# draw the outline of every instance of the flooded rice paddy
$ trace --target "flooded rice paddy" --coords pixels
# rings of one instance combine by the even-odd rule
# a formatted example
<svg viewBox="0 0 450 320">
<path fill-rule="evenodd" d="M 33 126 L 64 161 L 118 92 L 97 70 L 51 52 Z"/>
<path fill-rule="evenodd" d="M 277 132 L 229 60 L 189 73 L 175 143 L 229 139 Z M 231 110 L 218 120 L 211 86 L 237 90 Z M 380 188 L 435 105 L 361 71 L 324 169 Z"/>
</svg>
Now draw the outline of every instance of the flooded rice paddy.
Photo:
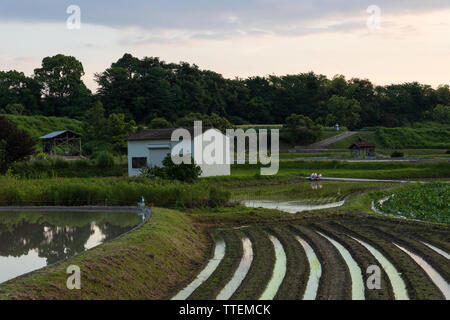
<svg viewBox="0 0 450 320">
<path fill-rule="evenodd" d="M 208 279 L 217 268 L 224 256 L 226 247 L 225 242 L 222 237 L 218 236 L 216 238 L 216 242 L 214 256 L 210 260 L 206 266 L 195 279 L 175 296 L 171 300 L 184 300 L 188 298 L 200 285 Z"/>
<path fill-rule="evenodd" d="M 357 263 L 351 255 L 349 251 L 341 244 L 335 240 L 327 236 L 322 233 L 318 232 L 322 236 L 331 242 L 333 245 L 339 252 L 345 261 L 347 265 L 350 272 L 352 284 L 352 300 L 365 300 L 364 287 L 364 283 L 361 270 Z"/>
<path fill-rule="evenodd" d="M 4 282 L 19 276 L 55 263 L 73 256 L 113 239 L 130 230 L 142 222 L 142 217 L 135 212 L 33 212 L 0 212 L 0 283 Z"/>
<path fill-rule="evenodd" d="M 234 193 L 233 200 L 251 208 L 261 208 L 274 209 L 294 214 L 298 212 L 325 209 L 339 207 L 343 205 L 347 196 L 368 189 L 376 187 L 375 185 L 368 183 L 364 185 L 352 182 L 339 183 L 333 182 L 301 182 L 293 185 L 281 186 L 271 186 L 251 187 Z"/>
<path fill-rule="evenodd" d="M 405 248 L 395 243 L 393 244 L 400 249 L 413 259 L 427 274 L 442 293 L 446 300 L 450 300 L 450 285 L 436 270 L 421 257 L 412 252 Z"/>
<path fill-rule="evenodd" d="M 251 264 L 253 260 L 253 249 L 252 244 L 249 238 L 246 237 L 242 239 L 243 255 L 239 265 L 230 281 L 227 284 L 220 292 L 216 298 L 218 300 L 228 300 L 233 294 L 237 289 L 245 278 L 250 268 Z"/>
<path fill-rule="evenodd" d="M 351 237 L 356 241 L 365 247 L 377 260 L 379 262 L 386 273 L 391 283 L 395 299 L 398 300 L 409 300 L 407 289 L 405 283 L 401 277 L 400 274 L 391 262 L 380 252 L 372 246 L 365 242 L 361 240 Z"/>
<path fill-rule="evenodd" d="M 272 276 L 265 290 L 261 296 L 259 300 L 270 300 L 274 299 L 275 295 L 276 295 L 281 284 L 286 274 L 286 265 L 287 261 L 286 258 L 286 254 L 282 245 L 279 240 L 275 237 L 269 234 L 269 238 L 274 246 L 275 252 L 275 263 Z"/>
<path fill-rule="evenodd" d="M 312 247 L 303 239 L 296 235 L 296 240 L 300 243 L 304 250 L 306 254 L 308 260 L 310 272 L 305 292 L 303 296 L 303 300 L 315 300 L 317 295 L 317 291 L 319 286 L 320 277 L 321 279 L 322 269 L 321 264 L 314 251 Z"/>
</svg>

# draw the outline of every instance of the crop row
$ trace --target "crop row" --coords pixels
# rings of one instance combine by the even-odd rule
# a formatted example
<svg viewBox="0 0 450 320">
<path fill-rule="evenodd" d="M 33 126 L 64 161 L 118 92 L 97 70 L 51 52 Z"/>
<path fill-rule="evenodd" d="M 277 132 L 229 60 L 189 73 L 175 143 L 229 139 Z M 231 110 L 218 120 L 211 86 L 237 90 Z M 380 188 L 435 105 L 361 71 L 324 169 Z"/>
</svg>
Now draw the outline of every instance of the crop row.
<svg viewBox="0 0 450 320">
<path fill-rule="evenodd" d="M 275 224 L 222 229 L 214 231 L 226 241 L 225 255 L 213 273 L 190 295 L 188 299 L 215 299 L 220 298 L 245 300 L 262 298 L 289 299 L 361 299 L 374 300 L 397 299 L 448 299 L 448 284 L 450 276 L 450 266 L 448 262 L 449 242 L 449 229 L 444 227 L 429 227 L 419 224 L 395 223 L 379 219 L 364 218 L 356 219 L 311 219 L 299 223 L 289 224 Z M 379 266 L 379 288 L 368 285 L 373 279 L 373 266 Z M 429 273 L 429 269 L 434 269 L 436 277 Z M 234 290 L 224 295 L 223 290 Z M 417 257 L 423 264 L 417 262 Z"/>
</svg>

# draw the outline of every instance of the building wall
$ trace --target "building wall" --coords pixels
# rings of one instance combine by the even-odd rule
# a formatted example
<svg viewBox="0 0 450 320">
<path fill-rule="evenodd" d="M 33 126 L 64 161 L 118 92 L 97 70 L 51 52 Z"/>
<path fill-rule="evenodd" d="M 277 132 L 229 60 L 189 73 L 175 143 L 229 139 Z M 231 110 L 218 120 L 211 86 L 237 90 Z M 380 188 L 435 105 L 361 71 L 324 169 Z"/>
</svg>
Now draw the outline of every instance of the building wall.
<svg viewBox="0 0 450 320">
<path fill-rule="evenodd" d="M 147 165 L 150 166 L 151 165 L 162 166 L 162 161 L 169 152 L 174 143 L 168 140 L 150 140 L 146 141 L 128 141 L 128 172 L 129 176 L 136 176 L 140 175 L 139 169 L 132 169 L 132 158 L 137 157 L 143 157 L 147 158 Z M 169 145 L 170 148 L 164 149 L 149 149 L 150 146 L 157 146 L 160 145 Z"/>
<path fill-rule="evenodd" d="M 147 165 L 151 165 L 162 166 L 162 161 L 164 158 L 178 142 L 173 142 L 169 140 L 147 140 L 143 141 L 128 141 L 128 172 L 129 176 L 136 176 L 140 175 L 139 169 L 132 169 L 132 158 L 137 157 L 143 157 L 147 158 Z M 202 168 L 202 173 L 201 177 L 212 176 L 231 175 L 230 164 L 209 164 L 203 163 L 198 165 Z M 229 147 L 228 138 L 222 134 L 223 144 L 224 148 L 223 152 L 226 156 L 226 147 Z M 169 145 L 170 149 L 154 149 L 151 148 L 159 145 Z M 194 139 L 191 141 L 191 148 L 192 156 L 195 157 L 194 150 Z M 203 149 L 204 150 L 207 144 L 203 143 Z M 186 143 L 181 142 L 184 147 Z M 194 138 L 197 139 L 200 137 Z"/>
</svg>

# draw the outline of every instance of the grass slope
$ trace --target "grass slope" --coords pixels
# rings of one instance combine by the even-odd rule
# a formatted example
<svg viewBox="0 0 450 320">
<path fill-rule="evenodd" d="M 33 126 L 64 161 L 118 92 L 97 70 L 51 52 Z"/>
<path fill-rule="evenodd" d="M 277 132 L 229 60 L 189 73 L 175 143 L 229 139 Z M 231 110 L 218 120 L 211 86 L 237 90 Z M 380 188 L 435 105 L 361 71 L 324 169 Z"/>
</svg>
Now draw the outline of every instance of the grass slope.
<svg viewBox="0 0 450 320">
<path fill-rule="evenodd" d="M 83 253 L 69 260 L 15 279 L 0 286 L 0 299 L 142 299 L 162 299 L 168 297 L 170 289 L 194 276 L 206 258 L 204 253 L 208 253 L 206 233 L 194 225 L 192 219 L 178 211 L 159 208 L 154 208 L 152 218 L 141 228 L 118 239 Z M 67 290 L 66 285 L 67 277 L 66 270 L 69 265 L 78 265 L 81 270 L 81 290 Z"/>
<path fill-rule="evenodd" d="M 69 130 L 81 134 L 82 132 L 82 122 L 77 120 L 64 117 L 56 117 L 34 116 L 20 116 L 8 114 L 5 114 L 6 119 L 17 126 L 20 129 L 27 131 L 32 137 L 36 139 L 48 133 L 55 131 L 64 130 Z"/>
<path fill-rule="evenodd" d="M 349 147 L 353 143 L 360 139 L 367 142 L 373 142 L 377 144 L 378 148 L 389 149 L 450 149 L 450 128 L 448 127 L 424 128 L 405 128 L 407 127 L 391 128 L 378 127 L 373 131 L 365 132 L 361 132 L 356 135 L 327 146 L 328 149 L 344 149 Z"/>
</svg>

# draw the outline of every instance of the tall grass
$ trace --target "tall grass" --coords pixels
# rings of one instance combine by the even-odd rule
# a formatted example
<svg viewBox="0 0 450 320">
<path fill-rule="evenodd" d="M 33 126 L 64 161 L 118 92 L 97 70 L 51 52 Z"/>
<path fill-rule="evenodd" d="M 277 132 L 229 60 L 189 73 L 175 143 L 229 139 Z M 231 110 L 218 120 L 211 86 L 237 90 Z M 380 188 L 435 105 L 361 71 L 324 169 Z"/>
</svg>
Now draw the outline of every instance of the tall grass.
<svg viewBox="0 0 450 320">
<path fill-rule="evenodd" d="M 67 178 L 82 177 L 101 177 L 124 176 L 127 172 L 127 165 L 122 163 L 120 164 L 115 164 L 112 156 L 104 155 L 100 160 L 94 161 L 85 160 L 67 161 L 60 158 L 56 158 L 48 157 L 48 159 L 39 159 L 32 162 L 27 161 L 16 163 L 11 167 L 12 174 L 25 179 L 36 179 L 60 177 L 69 177 Z"/>
<path fill-rule="evenodd" d="M 112 205 L 122 205 L 133 206 L 143 197 L 147 202 L 158 206 L 188 208 L 199 207 L 218 206 L 226 204 L 230 198 L 229 192 L 219 188 L 203 184 L 191 184 L 145 179 L 108 178 L 100 179 L 93 178 L 89 179 L 62 178 L 31 180 L 20 180 L 10 176 L 0 177 L 0 205 L 7 206 L 18 205 L 53 206 Z"/>
</svg>

